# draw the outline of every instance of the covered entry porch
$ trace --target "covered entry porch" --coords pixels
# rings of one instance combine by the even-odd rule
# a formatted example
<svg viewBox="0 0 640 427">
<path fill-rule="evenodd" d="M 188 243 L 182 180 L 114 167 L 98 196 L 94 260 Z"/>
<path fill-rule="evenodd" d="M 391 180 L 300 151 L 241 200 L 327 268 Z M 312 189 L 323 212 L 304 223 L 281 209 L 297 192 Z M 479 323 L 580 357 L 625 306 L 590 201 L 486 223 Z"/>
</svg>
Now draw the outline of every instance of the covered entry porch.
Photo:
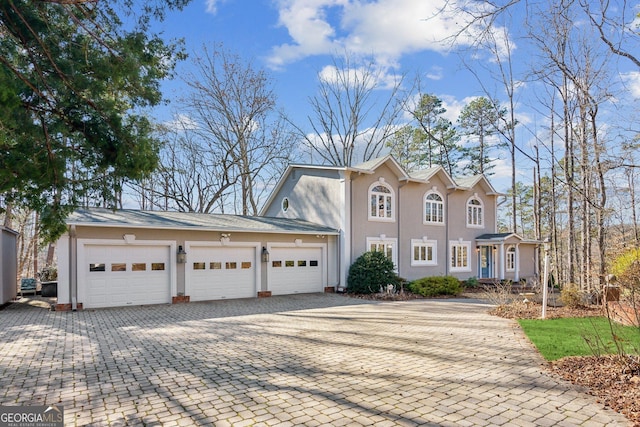
<svg viewBox="0 0 640 427">
<path fill-rule="evenodd" d="M 493 234 L 484 234 L 476 238 L 477 276 L 481 280 L 510 280 L 514 282 L 520 282 L 520 280 L 538 276 L 538 253 L 537 248 L 540 242 L 532 240 L 526 240 L 514 233 L 497 233 Z M 524 269 L 521 261 L 527 259 Z"/>
</svg>

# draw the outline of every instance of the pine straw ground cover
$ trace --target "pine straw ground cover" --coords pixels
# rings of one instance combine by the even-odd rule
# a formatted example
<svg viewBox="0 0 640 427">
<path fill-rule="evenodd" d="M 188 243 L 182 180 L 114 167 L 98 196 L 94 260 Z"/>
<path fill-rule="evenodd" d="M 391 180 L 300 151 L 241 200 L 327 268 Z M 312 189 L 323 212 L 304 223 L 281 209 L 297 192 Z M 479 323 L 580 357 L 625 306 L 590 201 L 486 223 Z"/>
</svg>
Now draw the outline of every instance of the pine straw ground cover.
<svg viewBox="0 0 640 427">
<path fill-rule="evenodd" d="M 587 388 L 588 393 L 596 397 L 598 402 L 626 416 L 636 427 L 640 427 L 640 356 L 600 355 L 596 356 L 567 357 L 548 363 L 548 367 L 551 372 L 573 383 Z M 541 317 L 541 305 L 530 303 L 515 302 L 510 304 L 500 305 L 491 310 L 490 314 L 502 317 L 516 319 L 535 319 Z M 573 317 L 583 317 L 604 316 L 602 307 L 585 307 L 579 308 L 557 307 L 547 307 L 546 318 Z"/>
</svg>

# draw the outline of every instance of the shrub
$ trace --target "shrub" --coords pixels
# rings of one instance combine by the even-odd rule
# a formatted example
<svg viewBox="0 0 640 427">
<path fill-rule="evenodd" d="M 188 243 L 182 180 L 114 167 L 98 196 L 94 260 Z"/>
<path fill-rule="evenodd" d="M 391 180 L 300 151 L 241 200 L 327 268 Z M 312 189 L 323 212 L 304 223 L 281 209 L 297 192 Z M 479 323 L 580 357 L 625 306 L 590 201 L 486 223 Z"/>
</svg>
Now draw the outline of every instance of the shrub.
<svg viewBox="0 0 640 427">
<path fill-rule="evenodd" d="M 471 277 L 465 281 L 465 287 L 470 288 L 474 288 L 472 289 L 478 288 L 480 284 L 478 278 L 474 276 L 475 277 Z"/>
<path fill-rule="evenodd" d="M 634 248 L 629 250 L 628 250 L 619 256 L 612 262 L 611 267 L 611 273 L 617 276 L 623 276 L 627 270 L 633 267 L 634 264 L 640 262 L 640 248 Z"/>
<path fill-rule="evenodd" d="M 582 294 L 579 288 L 576 284 L 570 283 L 562 287 L 560 295 L 560 299 L 564 306 L 572 308 L 577 308 L 582 306 Z"/>
<path fill-rule="evenodd" d="M 426 277 L 412 282 L 409 286 L 410 290 L 415 293 L 424 296 L 429 297 L 441 295 L 457 295 L 462 293 L 463 289 L 459 281 L 455 277 L 449 276 L 435 276 L 433 277 Z"/>
<path fill-rule="evenodd" d="M 396 286 L 400 283 L 397 275 L 394 271 L 394 266 L 392 261 L 388 259 L 384 253 L 374 251 L 372 252 L 367 252 L 362 255 L 351 265 L 347 282 L 347 292 L 351 293 L 368 294 L 375 293 L 379 291 L 381 287 L 386 288 L 387 284 L 392 284 Z"/>
<path fill-rule="evenodd" d="M 626 252 L 614 260 L 611 270 L 615 276 L 616 282 L 621 288 L 623 299 L 633 303 L 635 306 L 637 297 L 640 292 L 640 248 L 635 248 Z"/>
</svg>

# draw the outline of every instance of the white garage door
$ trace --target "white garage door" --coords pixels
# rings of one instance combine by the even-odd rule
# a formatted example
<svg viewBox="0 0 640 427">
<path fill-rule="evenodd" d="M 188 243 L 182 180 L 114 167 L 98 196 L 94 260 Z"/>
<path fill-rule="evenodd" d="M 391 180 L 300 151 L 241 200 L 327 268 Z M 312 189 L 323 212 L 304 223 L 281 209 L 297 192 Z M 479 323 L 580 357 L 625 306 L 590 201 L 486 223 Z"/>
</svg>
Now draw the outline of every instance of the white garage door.
<svg viewBox="0 0 640 427">
<path fill-rule="evenodd" d="M 299 247 L 291 248 L 270 248 L 270 257 L 268 277 L 269 283 L 268 287 L 273 295 L 279 295 L 301 293 L 323 292 L 324 288 L 322 281 L 322 248 L 303 248 Z"/>
<path fill-rule="evenodd" d="M 201 301 L 232 298 L 247 298 L 256 296 L 256 247 L 226 247 L 191 246 L 188 251 L 188 259 L 186 275 L 186 289 L 191 301 Z"/>
<path fill-rule="evenodd" d="M 84 265 L 78 266 L 84 273 L 84 281 L 85 291 L 83 307 L 90 308 L 167 303 L 171 302 L 170 271 L 170 246 L 92 245 L 84 245 Z"/>
</svg>

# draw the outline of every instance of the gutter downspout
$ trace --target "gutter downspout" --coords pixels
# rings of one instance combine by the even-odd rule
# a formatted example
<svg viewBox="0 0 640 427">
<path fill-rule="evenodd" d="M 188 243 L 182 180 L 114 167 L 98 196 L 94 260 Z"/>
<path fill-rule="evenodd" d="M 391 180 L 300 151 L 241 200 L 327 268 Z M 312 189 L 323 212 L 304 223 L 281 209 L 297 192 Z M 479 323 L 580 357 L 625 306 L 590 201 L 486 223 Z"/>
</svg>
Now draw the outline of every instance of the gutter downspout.
<svg viewBox="0 0 640 427">
<path fill-rule="evenodd" d="M 401 190 L 408 182 L 403 183 L 405 184 L 399 185 L 398 189 L 397 206 L 397 211 L 396 209 L 397 214 L 396 219 L 397 229 L 398 247 L 396 248 L 397 252 L 398 265 L 397 266 L 397 276 L 402 277 L 400 269 L 400 260 L 405 258 L 400 255 L 401 249 L 401 225 L 400 227 L 401 222 L 401 218 L 400 218 L 402 202 L 401 201 Z"/>
<path fill-rule="evenodd" d="M 69 294 L 71 302 L 71 307 L 72 311 L 77 311 L 77 258 L 76 260 L 77 252 L 77 244 L 76 227 L 75 225 L 71 225 L 69 232 Z"/>
<path fill-rule="evenodd" d="M 445 227 L 445 276 L 448 276 L 450 273 L 450 255 L 449 250 L 450 252 L 449 239 L 449 224 L 450 226 L 449 215 L 450 210 L 449 207 L 449 197 L 455 190 L 455 189 L 446 193 L 445 202 L 446 204 L 445 208 L 446 212 Z"/>
</svg>

